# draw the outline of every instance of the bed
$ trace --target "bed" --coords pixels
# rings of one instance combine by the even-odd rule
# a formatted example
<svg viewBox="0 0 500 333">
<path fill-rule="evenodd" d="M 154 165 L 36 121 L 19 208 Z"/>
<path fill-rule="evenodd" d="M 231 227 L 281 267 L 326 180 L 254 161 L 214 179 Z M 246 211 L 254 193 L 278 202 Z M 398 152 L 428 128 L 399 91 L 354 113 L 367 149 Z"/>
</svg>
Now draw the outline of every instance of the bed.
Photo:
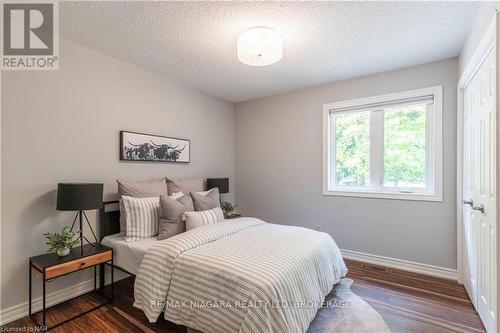
<svg viewBox="0 0 500 333">
<path fill-rule="evenodd" d="M 147 250 L 157 243 L 158 241 L 156 237 L 131 242 L 127 242 L 124 235 L 118 234 L 113 234 L 103 238 L 101 244 L 114 249 L 114 253 L 113 257 L 115 266 L 119 267 L 123 270 L 132 275 L 136 275 L 139 269 L 140 264 Z"/>
<path fill-rule="evenodd" d="M 203 332 L 305 332 L 321 306 L 325 297 L 347 272 L 338 247 L 328 234 L 305 228 L 272 224 L 255 218 L 243 217 L 197 228 L 160 241 L 154 238 L 126 243 L 123 236 L 116 235 L 117 213 L 105 208 L 117 202 L 107 202 L 101 213 L 102 244 L 114 248 L 115 266 L 136 276 L 134 289 L 135 307 L 142 310 L 150 322 L 155 322 L 161 314 L 169 321 Z"/>
</svg>

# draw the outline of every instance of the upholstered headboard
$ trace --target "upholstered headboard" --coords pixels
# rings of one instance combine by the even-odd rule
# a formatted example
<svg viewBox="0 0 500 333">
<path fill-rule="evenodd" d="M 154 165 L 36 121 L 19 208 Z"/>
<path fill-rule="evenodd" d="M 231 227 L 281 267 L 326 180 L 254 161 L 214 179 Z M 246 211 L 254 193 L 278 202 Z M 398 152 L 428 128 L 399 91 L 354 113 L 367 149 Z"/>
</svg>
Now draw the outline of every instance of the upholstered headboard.
<svg viewBox="0 0 500 333">
<path fill-rule="evenodd" d="M 98 226 L 99 234 L 99 242 L 106 236 L 116 234 L 120 232 L 120 217 L 119 200 L 114 200 L 112 201 L 107 201 L 103 202 L 103 206 L 100 210 L 99 215 L 99 221 Z M 206 182 L 204 178 L 194 178 L 190 179 L 182 179 L 177 181 L 187 190 L 196 192 L 204 191 Z"/>
<path fill-rule="evenodd" d="M 119 200 L 113 201 L 107 201 L 103 202 L 103 206 L 100 210 L 99 215 L 98 229 L 99 235 L 99 241 L 100 243 L 105 236 L 116 234 L 120 232 L 120 217 Z"/>
</svg>

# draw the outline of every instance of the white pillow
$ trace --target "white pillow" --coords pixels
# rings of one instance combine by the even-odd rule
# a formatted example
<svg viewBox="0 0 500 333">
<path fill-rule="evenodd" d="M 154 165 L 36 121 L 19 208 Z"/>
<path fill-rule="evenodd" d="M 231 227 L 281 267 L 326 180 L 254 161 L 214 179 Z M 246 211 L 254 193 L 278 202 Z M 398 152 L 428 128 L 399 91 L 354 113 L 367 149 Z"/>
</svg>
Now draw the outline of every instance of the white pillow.
<svg viewBox="0 0 500 333">
<path fill-rule="evenodd" d="M 169 199 L 176 200 L 182 197 L 183 195 L 184 197 L 184 193 L 181 191 L 174 193 L 168 197 L 171 198 Z"/>
<path fill-rule="evenodd" d="M 205 191 L 197 192 L 195 192 L 201 195 L 206 196 L 210 193 L 211 193 L 213 189 Z"/>
<path fill-rule="evenodd" d="M 137 198 L 126 196 L 122 196 L 123 205 L 124 205 L 126 225 L 126 241 L 135 241 L 140 239 L 153 237 L 158 234 L 158 230 L 160 202 L 160 197 L 155 197 Z"/>
<path fill-rule="evenodd" d="M 181 197 L 190 193 L 185 193 L 181 191 L 178 192 L 172 193 L 169 197 L 174 200 L 176 200 Z M 211 193 L 213 189 L 210 190 L 198 192 L 194 192 L 201 195 L 206 196 L 210 193 Z"/>
<path fill-rule="evenodd" d="M 185 212 L 183 216 L 186 223 L 186 231 L 193 229 L 203 226 L 218 223 L 224 220 L 223 210 L 219 207 L 208 210 L 203 211 L 191 212 Z"/>
</svg>

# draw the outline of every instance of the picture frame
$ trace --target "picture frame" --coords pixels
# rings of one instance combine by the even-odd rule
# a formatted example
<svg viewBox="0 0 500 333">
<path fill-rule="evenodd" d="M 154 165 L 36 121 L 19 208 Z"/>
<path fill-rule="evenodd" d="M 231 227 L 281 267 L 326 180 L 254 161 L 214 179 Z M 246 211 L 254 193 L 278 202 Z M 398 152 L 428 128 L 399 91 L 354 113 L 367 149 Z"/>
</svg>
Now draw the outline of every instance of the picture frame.
<svg viewBox="0 0 500 333">
<path fill-rule="evenodd" d="M 120 133 L 120 160 L 130 162 L 149 162 L 172 163 L 190 163 L 190 140 L 186 139 L 159 135 L 150 134 L 138 132 L 126 131 L 122 130 Z"/>
</svg>

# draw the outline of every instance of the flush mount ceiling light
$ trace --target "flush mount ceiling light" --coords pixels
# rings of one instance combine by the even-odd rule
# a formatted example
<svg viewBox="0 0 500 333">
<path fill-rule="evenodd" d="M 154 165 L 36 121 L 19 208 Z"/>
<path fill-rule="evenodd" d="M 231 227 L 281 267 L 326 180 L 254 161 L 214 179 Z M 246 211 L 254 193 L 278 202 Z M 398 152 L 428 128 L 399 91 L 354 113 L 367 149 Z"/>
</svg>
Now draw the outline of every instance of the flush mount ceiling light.
<svg viewBox="0 0 500 333">
<path fill-rule="evenodd" d="M 247 30 L 240 34 L 237 45 L 237 53 L 239 61 L 247 65 L 254 66 L 266 66 L 275 63 L 281 59 L 282 55 L 282 37 L 278 32 L 266 27 L 256 27 Z"/>
</svg>

